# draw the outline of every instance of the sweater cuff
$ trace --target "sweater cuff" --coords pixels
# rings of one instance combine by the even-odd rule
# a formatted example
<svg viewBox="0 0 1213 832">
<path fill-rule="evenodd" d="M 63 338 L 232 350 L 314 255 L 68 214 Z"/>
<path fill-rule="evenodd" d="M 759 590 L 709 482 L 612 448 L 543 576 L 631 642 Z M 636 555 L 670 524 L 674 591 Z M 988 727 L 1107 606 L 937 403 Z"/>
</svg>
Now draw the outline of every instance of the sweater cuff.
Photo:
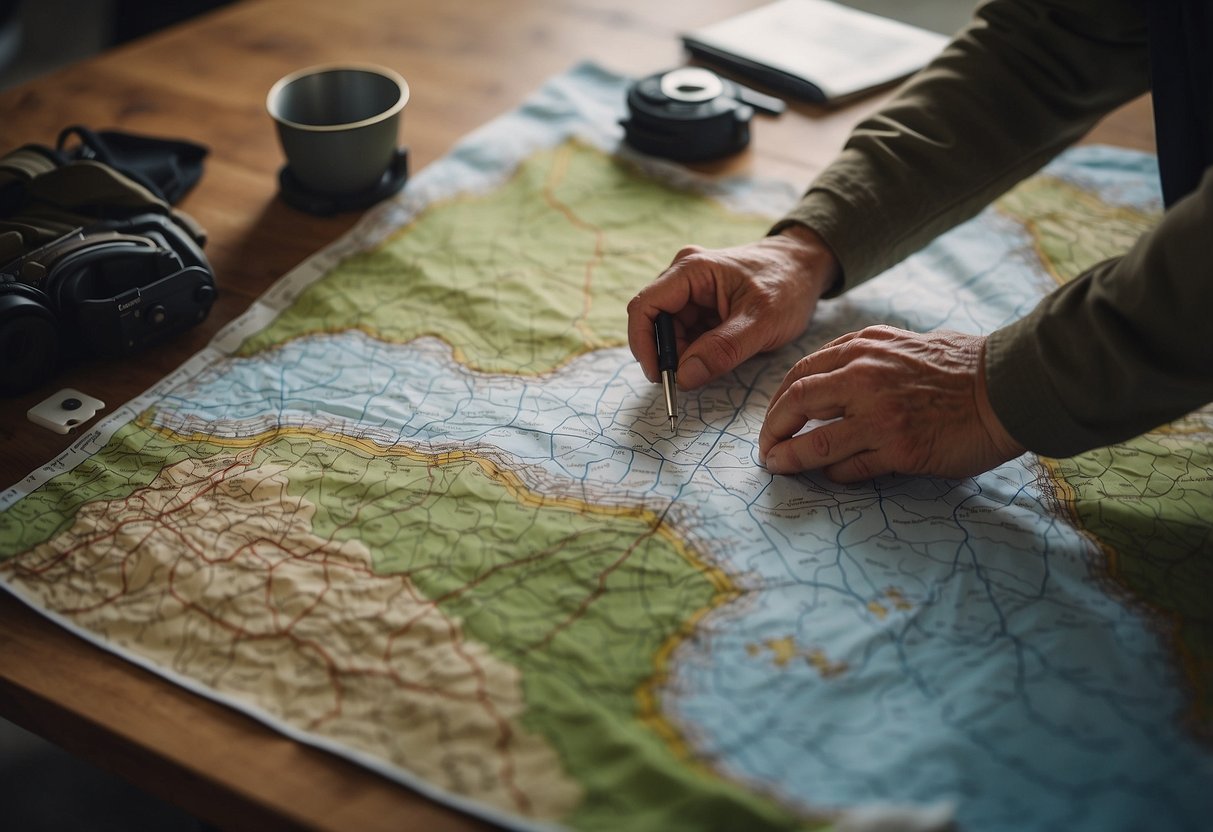
<svg viewBox="0 0 1213 832">
<path fill-rule="evenodd" d="M 881 267 L 871 255 L 875 247 L 865 232 L 864 223 L 856 222 L 854 218 L 859 214 L 853 204 L 841 196 L 836 190 L 814 186 L 802 197 L 799 203 L 770 229 L 769 234 L 776 234 L 788 227 L 797 224 L 807 226 L 817 233 L 834 254 L 840 266 L 840 277 L 823 297 L 834 297 L 875 276 Z"/>
<path fill-rule="evenodd" d="M 985 367 L 989 400 L 996 415 L 1009 434 L 1022 445 L 1037 454 L 1056 458 L 1070 456 L 1093 447 L 1089 439 L 1074 422 L 1053 385 L 1040 352 L 1036 329 L 1041 312 L 1039 307 L 1032 313 L 990 334 L 985 347 Z"/>
</svg>

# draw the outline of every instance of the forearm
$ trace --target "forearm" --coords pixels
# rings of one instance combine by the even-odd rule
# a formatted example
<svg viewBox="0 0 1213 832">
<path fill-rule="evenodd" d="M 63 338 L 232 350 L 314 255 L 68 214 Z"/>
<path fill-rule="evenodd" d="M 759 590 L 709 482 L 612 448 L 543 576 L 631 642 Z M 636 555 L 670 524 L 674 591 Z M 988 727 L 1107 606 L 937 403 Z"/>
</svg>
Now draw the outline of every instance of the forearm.
<svg viewBox="0 0 1213 832">
<path fill-rule="evenodd" d="M 1213 169 L 1195 192 L 1173 205 L 1153 231 L 1143 236 L 1124 258 L 1103 262 L 1046 297 L 1030 315 L 992 334 L 987 344 L 986 366 L 989 394 L 995 413 L 1012 436 L 1029 449 L 1050 456 L 1067 456 L 1134 436 L 1182 415 L 1213 400 L 1213 339 L 1208 338 L 1208 312 L 1213 309 L 1213 279 L 1209 257 L 1209 231 L 1213 226 Z"/>
<path fill-rule="evenodd" d="M 839 158 L 820 175 L 800 203 L 774 230 L 800 223 L 817 230 L 841 262 L 844 277 L 834 292 L 849 288 L 885 270 L 948 229 L 965 220 L 1086 132 L 1104 113 L 1146 89 L 1144 36 L 1136 8 L 1130 2 L 1032 3 L 998 0 L 982 7 L 972 25 L 959 35 L 929 67 L 914 77 L 886 108 L 857 127 Z"/>
</svg>

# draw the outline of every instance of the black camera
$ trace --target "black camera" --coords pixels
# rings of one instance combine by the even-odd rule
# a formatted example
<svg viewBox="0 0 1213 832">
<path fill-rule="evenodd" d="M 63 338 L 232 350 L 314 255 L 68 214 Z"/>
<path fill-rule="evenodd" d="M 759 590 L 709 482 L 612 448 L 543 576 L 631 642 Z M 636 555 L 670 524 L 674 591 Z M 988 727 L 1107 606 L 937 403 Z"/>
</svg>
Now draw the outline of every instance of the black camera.
<svg viewBox="0 0 1213 832">
<path fill-rule="evenodd" d="M 215 281 L 207 259 L 192 235 L 169 215 L 149 212 L 118 220 L 107 220 L 76 229 L 0 267 L 0 392 L 6 396 L 26 391 L 51 377 L 61 361 L 84 355 L 122 356 L 141 350 L 206 319 L 216 296 Z"/>
<path fill-rule="evenodd" d="M 622 121 L 626 142 L 640 152 L 683 162 L 700 162 L 718 159 L 744 149 L 750 141 L 750 122 L 755 110 L 776 116 L 787 108 L 782 100 L 763 94 L 721 77 L 707 69 L 699 67 L 683 67 L 643 78 L 630 85 L 627 91 L 628 118 Z"/>
</svg>

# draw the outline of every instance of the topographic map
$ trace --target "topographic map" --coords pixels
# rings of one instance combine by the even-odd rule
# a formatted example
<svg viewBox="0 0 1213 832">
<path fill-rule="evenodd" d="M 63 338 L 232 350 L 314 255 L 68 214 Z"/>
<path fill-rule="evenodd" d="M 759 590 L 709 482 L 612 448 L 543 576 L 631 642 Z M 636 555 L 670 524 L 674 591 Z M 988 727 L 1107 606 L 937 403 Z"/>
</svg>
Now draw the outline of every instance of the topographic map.
<svg viewBox="0 0 1213 832">
<path fill-rule="evenodd" d="M 794 359 L 842 333 L 874 323 L 987 332 L 1027 312 L 1041 295 L 1098 259 L 1123 251 L 1159 214 L 1154 158 L 1105 148 L 1077 148 L 982 214 L 885 275 L 824 306 L 800 343 L 748 362 L 730 377 L 687 396 L 676 434 L 625 345 L 625 302 L 687 242 L 719 246 L 757 238 L 797 196 L 791 184 L 709 179 L 615 152 L 625 80 L 586 65 L 551 81 L 523 107 L 476 132 L 342 240 L 290 273 L 198 356 L 85 434 L 62 456 L 0 495 L 0 580 L 9 591 L 80 635 L 186 686 L 459 807 L 510 827 L 600 830 L 759 829 L 1208 829 L 1213 821 L 1212 413 L 1204 410 L 1132 442 L 1064 461 L 1026 456 L 971 480 L 892 477 L 839 487 L 814 474 L 773 478 L 756 461 L 755 443 L 768 397 Z"/>
</svg>

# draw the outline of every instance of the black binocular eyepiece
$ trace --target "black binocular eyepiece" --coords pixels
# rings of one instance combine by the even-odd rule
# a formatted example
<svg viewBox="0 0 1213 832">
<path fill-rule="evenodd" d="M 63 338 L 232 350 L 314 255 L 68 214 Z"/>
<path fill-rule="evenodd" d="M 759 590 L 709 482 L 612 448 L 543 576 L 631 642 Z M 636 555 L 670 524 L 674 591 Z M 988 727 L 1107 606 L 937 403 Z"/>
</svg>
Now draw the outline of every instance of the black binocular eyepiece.
<svg viewBox="0 0 1213 832">
<path fill-rule="evenodd" d="M 206 319 L 216 296 L 215 280 L 204 254 L 193 238 L 165 214 L 149 213 L 122 220 L 108 221 L 71 232 L 0 267 L 0 395 L 13 395 L 29 390 L 53 375 L 61 361 L 83 355 L 122 356 L 142 350 Z"/>
</svg>

